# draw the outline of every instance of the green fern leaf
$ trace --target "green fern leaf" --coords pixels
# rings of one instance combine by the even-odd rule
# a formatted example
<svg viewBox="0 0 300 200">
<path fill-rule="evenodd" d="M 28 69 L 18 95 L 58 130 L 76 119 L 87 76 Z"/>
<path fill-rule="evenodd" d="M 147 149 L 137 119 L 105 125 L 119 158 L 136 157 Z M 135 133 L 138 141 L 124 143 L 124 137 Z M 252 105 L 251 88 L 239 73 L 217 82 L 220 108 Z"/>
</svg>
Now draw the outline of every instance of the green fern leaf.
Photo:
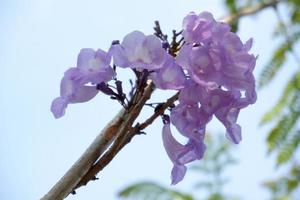
<svg viewBox="0 0 300 200">
<path fill-rule="evenodd" d="M 282 144 L 286 139 L 288 135 L 296 123 L 300 114 L 299 112 L 291 111 L 291 112 L 283 116 L 273 129 L 271 131 L 268 136 L 267 141 L 269 152 L 271 152 Z"/>
<path fill-rule="evenodd" d="M 294 92 L 296 88 L 295 86 L 295 82 L 297 78 L 297 76 L 294 76 L 286 85 L 282 95 L 279 100 L 276 104 L 271 110 L 264 114 L 264 115 L 261 120 L 260 125 L 263 125 L 271 121 L 276 119 L 281 115 L 282 111 L 286 105 L 288 105 L 295 94 Z"/>
<path fill-rule="evenodd" d="M 286 60 L 286 54 L 290 49 L 291 47 L 289 43 L 285 41 L 284 42 L 284 43 L 279 46 L 275 52 L 274 52 L 270 62 L 267 64 L 261 73 L 259 77 L 259 81 L 258 84 L 259 88 L 261 88 L 265 86 L 272 81 L 275 76 Z"/>
<path fill-rule="evenodd" d="M 285 62 L 287 57 L 287 55 L 286 55 L 298 41 L 300 38 L 300 33 L 299 31 L 291 34 L 290 38 L 284 40 L 284 41 L 274 52 L 270 62 L 265 66 L 259 77 L 258 85 L 259 89 L 265 86 L 271 82 L 277 73 Z"/>
<path fill-rule="evenodd" d="M 283 164 L 289 161 L 294 155 L 294 153 L 298 147 L 300 142 L 300 130 L 298 130 L 291 138 L 284 143 L 280 149 L 280 150 L 277 156 L 277 164 L 278 166 Z"/>
</svg>

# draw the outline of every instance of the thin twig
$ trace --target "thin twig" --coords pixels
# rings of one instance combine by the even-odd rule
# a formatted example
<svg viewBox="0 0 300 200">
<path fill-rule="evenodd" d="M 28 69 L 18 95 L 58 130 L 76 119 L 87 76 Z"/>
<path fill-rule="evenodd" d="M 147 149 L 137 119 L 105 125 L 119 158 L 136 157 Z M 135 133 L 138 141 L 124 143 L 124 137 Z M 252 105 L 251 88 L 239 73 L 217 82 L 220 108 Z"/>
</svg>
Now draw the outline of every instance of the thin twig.
<svg viewBox="0 0 300 200">
<path fill-rule="evenodd" d="M 178 91 L 177 93 L 170 98 L 164 103 L 160 105 L 159 109 L 155 110 L 154 114 L 150 117 L 144 122 L 138 125 L 137 127 L 139 131 L 143 130 L 144 129 L 148 126 L 152 124 L 155 120 L 158 117 L 163 114 L 166 109 L 173 105 L 176 100 L 178 99 L 179 93 Z"/>
<path fill-rule="evenodd" d="M 281 2 L 285 2 L 287 0 L 271 0 L 270 2 L 262 3 L 258 4 L 254 6 L 248 6 L 240 9 L 236 12 L 232 14 L 221 18 L 221 21 L 231 24 L 235 22 L 239 19 L 244 16 L 256 14 L 257 13 L 264 9 L 275 6 L 276 5 Z"/>
</svg>

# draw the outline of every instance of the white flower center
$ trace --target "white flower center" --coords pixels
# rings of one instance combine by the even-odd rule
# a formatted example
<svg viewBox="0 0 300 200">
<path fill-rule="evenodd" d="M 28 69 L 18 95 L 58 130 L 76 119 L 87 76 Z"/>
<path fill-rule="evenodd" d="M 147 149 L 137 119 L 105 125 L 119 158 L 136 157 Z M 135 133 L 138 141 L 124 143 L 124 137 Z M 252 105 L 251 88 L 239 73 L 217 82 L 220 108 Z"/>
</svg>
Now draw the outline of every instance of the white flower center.
<svg viewBox="0 0 300 200">
<path fill-rule="evenodd" d="M 147 64 L 151 64 L 152 61 L 149 50 L 146 48 L 141 46 L 137 46 L 134 50 L 134 52 L 128 55 L 128 59 L 130 62 L 139 61 L 143 62 Z"/>
<path fill-rule="evenodd" d="M 88 70 L 91 71 L 95 71 L 99 70 L 102 65 L 103 65 L 103 61 L 99 58 L 95 58 L 90 60 L 89 59 L 88 66 Z"/>
</svg>

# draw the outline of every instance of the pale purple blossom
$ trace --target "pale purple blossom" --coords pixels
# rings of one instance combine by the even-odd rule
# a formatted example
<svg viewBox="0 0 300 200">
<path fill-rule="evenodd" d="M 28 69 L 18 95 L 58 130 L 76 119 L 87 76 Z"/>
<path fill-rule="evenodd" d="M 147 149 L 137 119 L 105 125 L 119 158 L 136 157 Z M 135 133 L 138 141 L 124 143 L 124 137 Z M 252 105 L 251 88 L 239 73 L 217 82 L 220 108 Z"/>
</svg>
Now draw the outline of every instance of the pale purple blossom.
<svg viewBox="0 0 300 200">
<path fill-rule="evenodd" d="M 163 142 L 164 146 L 169 157 L 173 163 L 173 168 L 171 174 L 172 184 L 176 184 L 181 181 L 184 177 L 187 169 L 185 165 L 197 159 L 201 159 L 203 156 L 206 148 L 205 144 L 201 141 L 195 141 L 192 139 L 189 140 L 187 144 L 184 145 L 178 142 L 173 136 L 171 132 L 171 130 L 169 122 L 167 122 L 163 127 L 163 134 L 162 132 Z"/>
<path fill-rule="evenodd" d="M 193 105 L 185 104 L 181 103 L 171 110 L 171 121 L 180 133 L 188 138 L 196 140 L 203 140 L 204 138 L 206 124 L 211 120 L 211 115 L 210 115 L 197 105 L 199 104 L 191 104 Z"/>
<path fill-rule="evenodd" d="M 188 138 L 188 144 L 196 147 L 203 143 L 207 123 L 215 116 L 226 127 L 226 137 L 231 141 L 237 145 L 242 139 L 241 132 L 241 127 L 237 123 L 238 115 L 241 109 L 256 101 L 255 80 L 253 75 L 256 59 L 254 55 L 248 53 L 253 43 L 251 39 L 243 43 L 237 35 L 230 31 L 230 26 L 224 23 L 217 22 L 210 13 L 204 12 L 198 15 L 191 13 L 183 19 L 183 35 L 185 43 L 181 48 L 175 61 L 186 71 L 189 78 L 186 82 L 185 87 L 180 89 L 179 104 L 171 110 L 171 122 L 183 136 Z M 181 152 L 186 152 L 187 146 L 179 144 L 171 134 L 169 125 L 164 125 L 163 134 L 168 136 L 165 140 L 174 145 L 173 149 L 164 142 L 166 150 L 174 165 L 172 172 L 172 183 L 175 183 L 182 179 L 186 171 L 184 162 L 178 162 L 179 155 L 186 155 Z M 202 158 L 193 156 L 191 160 Z M 205 148 L 203 148 L 202 154 Z"/>
<path fill-rule="evenodd" d="M 162 68 L 155 70 L 151 73 L 150 77 L 153 81 L 156 87 L 157 87 L 161 89 L 180 89 L 184 87 L 186 81 L 186 77 L 181 67 L 176 63 L 174 58 L 172 56 L 168 55 L 162 67 Z"/>
<path fill-rule="evenodd" d="M 63 116 L 67 107 L 69 103 L 79 103 L 88 101 L 95 97 L 98 92 L 95 85 L 102 82 L 106 82 L 110 80 L 116 75 L 113 69 L 109 66 L 111 58 L 109 54 L 99 49 L 96 52 L 92 49 L 82 49 L 78 55 L 77 66 L 76 68 L 71 68 L 66 71 L 62 79 L 60 87 L 60 96 L 53 101 L 51 106 L 51 110 L 55 118 L 59 118 Z"/>
<path fill-rule="evenodd" d="M 205 42 L 209 42 L 212 36 L 212 30 L 216 22 L 211 13 L 207 12 L 202 12 L 202 13 L 198 15 L 193 12 L 190 12 L 183 20 L 183 30 L 184 30 L 182 34 L 186 42 L 193 44 L 194 43 Z"/>
<path fill-rule="evenodd" d="M 162 48 L 162 44 L 159 38 L 154 35 L 145 36 L 142 32 L 138 31 L 134 31 L 125 36 L 121 44 L 113 44 L 109 50 L 112 54 L 114 64 L 120 67 L 127 68 L 125 67 L 134 68 L 140 70 L 146 69 L 148 70 L 152 70 L 161 68 L 166 58 L 167 52 Z"/>
</svg>

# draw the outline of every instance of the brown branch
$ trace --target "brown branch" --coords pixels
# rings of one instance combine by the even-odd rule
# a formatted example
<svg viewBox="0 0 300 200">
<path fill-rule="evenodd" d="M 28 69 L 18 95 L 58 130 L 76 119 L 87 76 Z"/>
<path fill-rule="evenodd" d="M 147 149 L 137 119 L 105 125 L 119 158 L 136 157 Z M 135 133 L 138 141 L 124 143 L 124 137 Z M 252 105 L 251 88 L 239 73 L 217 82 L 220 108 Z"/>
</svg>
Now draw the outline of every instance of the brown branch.
<svg viewBox="0 0 300 200">
<path fill-rule="evenodd" d="M 109 150 L 95 163 L 89 171 L 82 179 L 74 189 L 74 190 L 80 187 L 81 186 L 86 185 L 89 181 L 94 179 L 95 175 L 104 168 L 125 145 L 126 144 L 130 141 L 133 136 L 139 133 L 140 132 L 136 129 L 132 128 L 132 126 L 135 120 L 138 116 L 147 100 L 149 99 L 153 91 L 154 87 L 152 82 L 149 82 L 145 89 L 144 93 L 143 94 L 139 100 L 133 107 L 131 111 L 129 111 L 130 115 L 128 115 L 126 119 L 118 131 L 116 139 Z"/>
<path fill-rule="evenodd" d="M 108 165 L 117 154 L 125 145 L 129 143 L 134 136 L 139 134 L 141 130 L 145 129 L 147 126 L 151 125 L 156 118 L 163 114 L 165 110 L 169 107 L 174 104 L 174 102 L 178 99 L 179 93 L 178 91 L 177 93 L 170 98 L 157 109 L 152 116 L 147 119 L 144 123 L 140 124 L 139 123 L 133 128 L 128 128 L 120 129 L 118 134 L 116 134 L 120 137 L 117 137 L 114 143 L 108 151 L 95 163 L 89 171 L 78 184 L 74 189 L 74 190 L 78 188 L 87 184 L 90 180 L 94 180 L 94 178 L 104 167 Z M 141 102 L 145 103 L 147 99 L 149 99 L 150 95 L 151 95 L 148 90 L 148 93 L 146 88 L 146 94 L 142 100 L 141 98 Z"/>
<path fill-rule="evenodd" d="M 73 191 L 73 189 L 78 183 L 81 179 L 88 171 L 92 165 L 96 162 L 99 157 L 107 148 L 112 142 L 116 136 L 116 131 L 123 120 L 126 111 L 122 109 L 115 117 L 101 132 L 83 154 L 73 165 L 67 172 L 52 188 L 41 200 L 51 200 L 55 199 L 59 200 L 64 198 Z"/>
<path fill-rule="evenodd" d="M 258 4 L 254 6 L 249 6 L 242 8 L 235 13 L 232 14 L 221 18 L 221 21 L 231 24 L 235 22 L 242 17 L 249 15 L 252 15 L 257 13 L 267 8 L 276 6 L 277 4 L 281 2 L 285 2 L 287 0 L 271 0 L 270 2 L 262 3 Z"/>
<path fill-rule="evenodd" d="M 166 109 L 173 105 L 176 100 L 178 99 L 179 93 L 178 91 L 177 93 L 170 98 L 164 103 L 160 105 L 159 109 L 157 109 L 151 117 L 150 117 L 144 122 L 140 124 L 137 125 L 139 126 L 135 127 L 140 131 L 144 129 L 148 126 L 152 124 L 155 120 L 158 117 L 163 114 Z"/>
</svg>

